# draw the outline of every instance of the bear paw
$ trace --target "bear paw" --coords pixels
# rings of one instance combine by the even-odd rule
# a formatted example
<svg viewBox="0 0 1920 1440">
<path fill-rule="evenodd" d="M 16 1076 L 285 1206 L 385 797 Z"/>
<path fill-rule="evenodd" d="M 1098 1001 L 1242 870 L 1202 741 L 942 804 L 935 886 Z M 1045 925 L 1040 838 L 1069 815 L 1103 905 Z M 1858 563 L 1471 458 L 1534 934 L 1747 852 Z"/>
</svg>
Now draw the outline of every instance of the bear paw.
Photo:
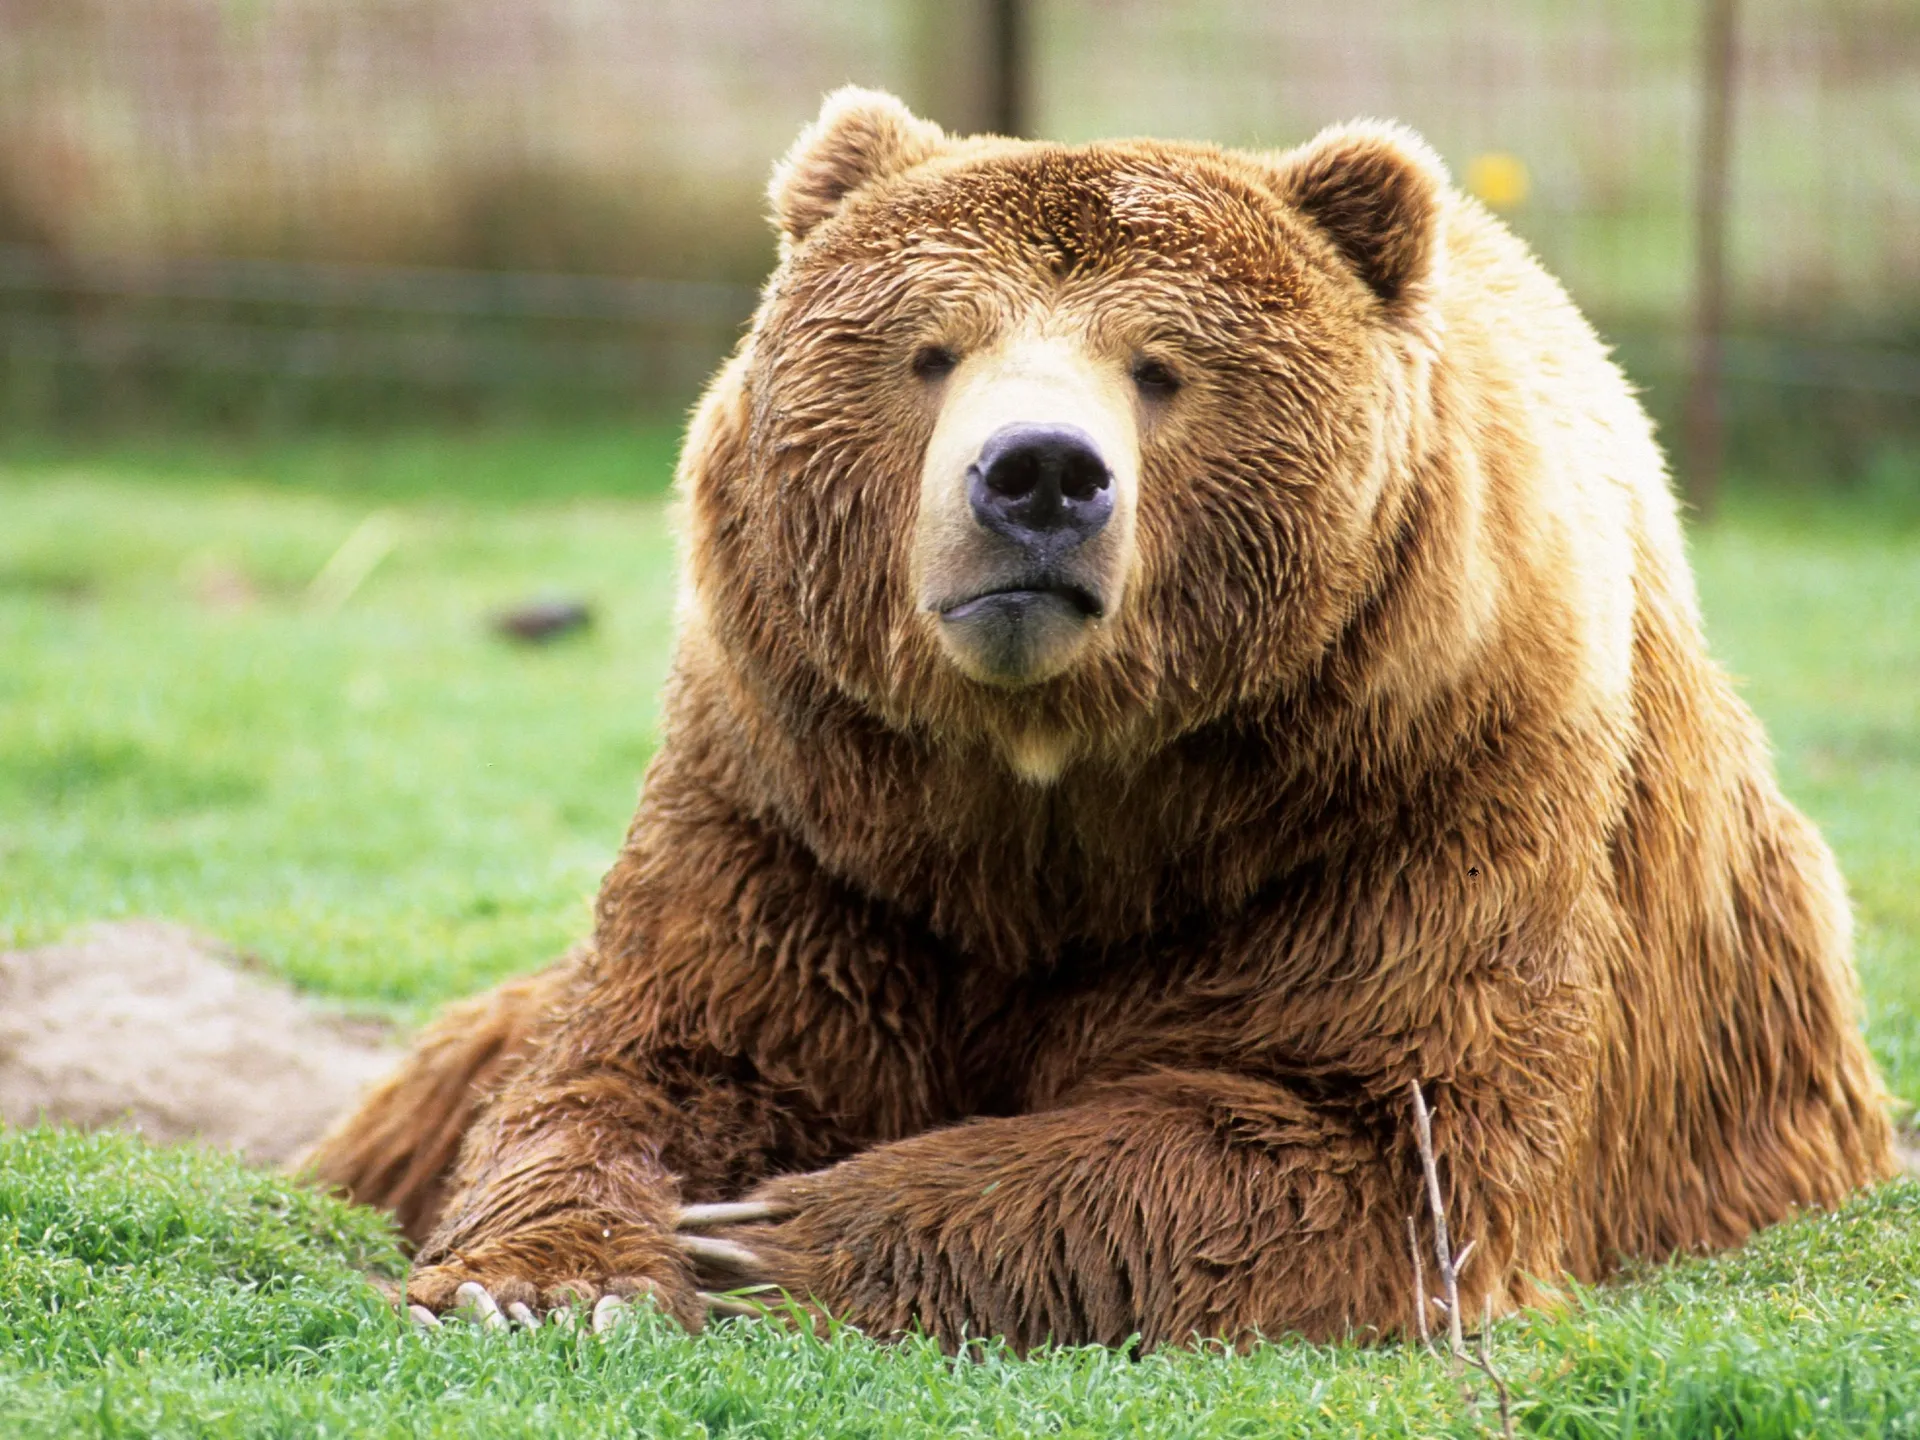
<svg viewBox="0 0 1920 1440">
<path fill-rule="evenodd" d="M 537 1328 L 544 1319 L 571 1326 L 587 1310 L 596 1334 L 612 1329 L 637 1303 L 649 1303 L 696 1333 L 709 1315 L 761 1315 L 781 1287 L 773 1265 L 751 1246 L 715 1233 L 735 1227 L 746 1236 L 757 1223 L 779 1220 L 784 1209 L 770 1201 L 752 1201 L 686 1206 L 677 1212 L 673 1233 L 610 1256 L 595 1255 L 590 1264 L 567 1266 L 576 1273 L 558 1281 L 539 1279 L 539 1271 L 554 1269 L 549 1247 L 498 1244 L 456 1253 L 447 1262 L 420 1267 L 408 1280 L 403 1303 L 409 1318 L 421 1329 L 438 1329 L 441 1314 L 459 1314 L 488 1329 Z M 636 1246 L 615 1244 L 616 1253 Z"/>
<path fill-rule="evenodd" d="M 708 1315 L 760 1315 L 791 1286 L 791 1277 L 783 1273 L 776 1256 L 755 1242 L 768 1233 L 763 1227 L 784 1217 L 788 1208 L 774 1201 L 755 1199 L 745 1201 L 689 1205 L 680 1209 L 673 1241 L 692 1267 L 702 1288 L 697 1293 Z M 805 1295 L 787 1295 L 789 1299 L 805 1300 Z"/>
<path fill-rule="evenodd" d="M 612 1276 L 598 1280 L 572 1279 L 539 1287 L 518 1275 L 476 1280 L 470 1268 L 455 1264 L 423 1268 L 410 1279 L 405 1296 L 405 1311 L 414 1325 L 424 1330 L 439 1329 L 441 1313 L 462 1316 L 490 1330 L 536 1329 L 545 1321 L 571 1328 L 586 1311 L 594 1333 L 605 1333 L 627 1316 L 634 1304 L 648 1303 L 668 1314 L 692 1332 L 700 1329 L 706 1312 L 699 1296 L 677 1298 L 670 1288 L 648 1277 Z"/>
<path fill-rule="evenodd" d="M 406 1284 L 404 1302 L 408 1315 L 424 1326 L 440 1314 L 460 1311 L 487 1328 L 504 1329 L 515 1323 L 530 1327 L 549 1314 L 567 1319 L 591 1309 L 603 1330 L 624 1312 L 624 1307 L 643 1298 L 690 1330 L 699 1330 L 707 1311 L 695 1291 L 693 1268 L 675 1246 L 671 1231 L 632 1217 L 576 1209 L 553 1214 L 532 1225 L 497 1230 L 491 1236 L 457 1234 L 433 1245 Z"/>
</svg>

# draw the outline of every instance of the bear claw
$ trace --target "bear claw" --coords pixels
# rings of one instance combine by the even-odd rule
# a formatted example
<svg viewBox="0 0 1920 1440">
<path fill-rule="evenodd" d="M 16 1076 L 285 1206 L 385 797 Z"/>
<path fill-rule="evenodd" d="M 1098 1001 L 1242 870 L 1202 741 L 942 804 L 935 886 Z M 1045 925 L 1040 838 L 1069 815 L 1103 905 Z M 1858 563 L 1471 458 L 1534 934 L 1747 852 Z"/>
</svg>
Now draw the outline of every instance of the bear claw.
<svg viewBox="0 0 1920 1440">
<path fill-rule="evenodd" d="M 605 1335 L 626 1318 L 630 1307 L 626 1301 L 615 1295 L 609 1294 L 602 1297 L 595 1305 L 592 1313 L 591 1326 L 595 1335 Z"/>
<path fill-rule="evenodd" d="M 511 1302 L 502 1309 L 487 1290 L 475 1282 L 467 1282 L 456 1292 L 460 1310 L 474 1314 L 486 1329 L 539 1329 L 545 1321 L 569 1332 L 578 1326 L 578 1314 L 572 1306 L 561 1306 L 543 1318 L 522 1301 Z M 720 1294 L 703 1290 L 695 1294 L 710 1317 L 762 1317 L 768 1312 L 765 1303 L 737 1294 Z M 606 1334 L 628 1317 L 633 1304 L 616 1294 L 603 1295 L 593 1308 L 590 1323 L 594 1334 Z M 405 1310 L 411 1324 L 422 1332 L 443 1329 L 442 1320 L 425 1306 L 411 1303 Z"/>
<path fill-rule="evenodd" d="M 678 1213 L 676 1229 L 697 1229 L 781 1218 L 787 1211 L 768 1200 L 695 1204 L 682 1207 Z"/>
<path fill-rule="evenodd" d="M 508 1323 L 499 1306 L 490 1292 L 477 1282 L 468 1281 L 460 1285 L 455 1293 L 456 1308 L 469 1309 L 475 1313 L 480 1323 L 487 1329 L 499 1330 L 508 1328 Z"/>
<path fill-rule="evenodd" d="M 752 1299 L 738 1296 L 718 1294 L 706 1291 L 699 1291 L 696 1296 L 706 1307 L 710 1317 L 739 1317 L 760 1318 L 767 1314 L 767 1306 Z"/>
<path fill-rule="evenodd" d="M 742 1278 L 749 1283 L 757 1283 L 764 1279 L 764 1263 L 758 1254 L 737 1242 L 698 1235 L 683 1234 L 677 1237 L 678 1247 L 705 1273 L 715 1273 Z"/>
<path fill-rule="evenodd" d="M 660 1304 L 657 1287 L 651 1281 L 627 1279 L 610 1282 L 614 1287 L 594 1300 L 588 1312 L 578 1307 L 594 1293 L 573 1281 L 546 1291 L 547 1300 L 559 1300 L 564 1291 L 567 1303 L 554 1303 L 545 1315 L 519 1299 L 502 1304 L 490 1289 L 476 1281 L 465 1281 L 456 1288 L 450 1311 L 489 1330 L 539 1329 L 545 1321 L 570 1331 L 586 1316 L 594 1334 L 603 1335 L 627 1318 L 642 1296 Z M 762 1317 L 768 1306 L 745 1291 L 776 1289 L 765 1277 L 766 1264 L 755 1251 L 735 1241 L 682 1232 L 674 1237 L 679 1248 L 695 1265 L 703 1281 L 716 1287 L 694 1292 L 700 1311 L 711 1317 Z M 681 1226 L 724 1225 L 768 1218 L 778 1213 L 775 1206 L 761 1202 L 687 1207 L 680 1217 Z M 412 1324 L 423 1331 L 439 1329 L 443 1323 L 430 1307 L 411 1303 L 404 1308 Z"/>
</svg>

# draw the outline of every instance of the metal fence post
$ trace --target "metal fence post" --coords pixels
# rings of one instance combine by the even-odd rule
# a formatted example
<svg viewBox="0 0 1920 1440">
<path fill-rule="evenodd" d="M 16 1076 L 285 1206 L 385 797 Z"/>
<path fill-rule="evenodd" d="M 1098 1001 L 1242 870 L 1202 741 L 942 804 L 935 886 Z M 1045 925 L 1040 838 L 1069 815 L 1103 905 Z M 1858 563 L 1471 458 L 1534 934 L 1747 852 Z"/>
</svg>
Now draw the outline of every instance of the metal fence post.
<svg viewBox="0 0 1920 1440">
<path fill-rule="evenodd" d="M 1026 0 L 990 0 L 990 42 L 988 46 L 989 92 L 992 97 L 992 129 L 1000 134 L 1017 137 L 1026 135 L 1030 124 L 1029 105 L 1029 6 Z"/>
<path fill-rule="evenodd" d="M 1025 0 L 919 0 L 915 10 L 916 104 L 929 116 L 956 133 L 989 132 L 1012 136 L 1025 136 L 1030 124 L 1030 4 Z"/>
<path fill-rule="evenodd" d="M 1736 0 L 1704 0 L 1701 52 L 1701 115 L 1695 186 L 1695 286 L 1690 370 L 1684 420 L 1684 496 L 1699 519 L 1710 518 L 1717 504 L 1724 461 L 1723 342 L 1727 303 L 1726 240 L 1733 130 L 1732 112 L 1736 61 Z"/>
</svg>

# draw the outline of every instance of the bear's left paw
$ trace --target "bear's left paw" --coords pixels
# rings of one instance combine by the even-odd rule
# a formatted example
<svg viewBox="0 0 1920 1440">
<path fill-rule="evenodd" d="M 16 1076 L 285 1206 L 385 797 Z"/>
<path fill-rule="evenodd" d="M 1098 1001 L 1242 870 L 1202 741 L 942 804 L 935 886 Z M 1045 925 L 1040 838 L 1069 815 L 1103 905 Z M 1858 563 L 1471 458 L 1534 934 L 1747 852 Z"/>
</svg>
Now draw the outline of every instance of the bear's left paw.
<svg viewBox="0 0 1920 1440">
<path fill-rule="evenodd" d="M 691 1264 L 701 1288 L 698 1293 L 710 1316 L 765 1314 L 766 1305 L 777 1300 L 782 1290 L 797 1301 L 808 1298 L 797 1266 L 789 1264 L 777 1239 L 777 1222 L 792 1212 L 790 1207 L 768 1199 L 688 1205 L 680 1210 L 673 1240 Z"/>
<path fill-rule="evenodd" d="M 824 1334 L 830 1317 L 870 1335 L 895 1334 L 909 1327 L 919 1313 L 920 1285 L 940 1268 L 921 1237 L 912 1236 L 886 1198 L 857 1183 L 858 1175 L 843 1166 L 828 1171 L 780 1177 L 740 1203 L 686 1206 L 674 1234 L 681 1256 L 690 1264 L 710 1315 L 779 1312 Z"/>
</svg>

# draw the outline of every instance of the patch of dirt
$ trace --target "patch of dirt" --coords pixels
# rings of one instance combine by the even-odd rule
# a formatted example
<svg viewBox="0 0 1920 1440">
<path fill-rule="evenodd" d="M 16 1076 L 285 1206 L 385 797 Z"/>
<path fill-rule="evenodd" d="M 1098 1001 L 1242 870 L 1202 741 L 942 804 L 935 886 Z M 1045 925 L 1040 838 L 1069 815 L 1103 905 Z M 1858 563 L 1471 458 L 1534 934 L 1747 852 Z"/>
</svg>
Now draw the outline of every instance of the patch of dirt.
<svg viewBox="0 0 1920 1440">
<path fill-rule="evenodd" d="M 175 925 L 150 920 L 91 925 L 55 946 L 0 953 L 0 1122 L 25 1126 L 42 1119 L 77 1127 L 130 1126 L 157 1143 L 194 1139 L 238 1151 L 256 1163 L 283 1163 L 312 1141 L 371 1082 L 393 1066 L 400 1053 L 381 1026 L 328 1013 L 279 982 L 247 971 L 240 957 Z"/>
</svg>

